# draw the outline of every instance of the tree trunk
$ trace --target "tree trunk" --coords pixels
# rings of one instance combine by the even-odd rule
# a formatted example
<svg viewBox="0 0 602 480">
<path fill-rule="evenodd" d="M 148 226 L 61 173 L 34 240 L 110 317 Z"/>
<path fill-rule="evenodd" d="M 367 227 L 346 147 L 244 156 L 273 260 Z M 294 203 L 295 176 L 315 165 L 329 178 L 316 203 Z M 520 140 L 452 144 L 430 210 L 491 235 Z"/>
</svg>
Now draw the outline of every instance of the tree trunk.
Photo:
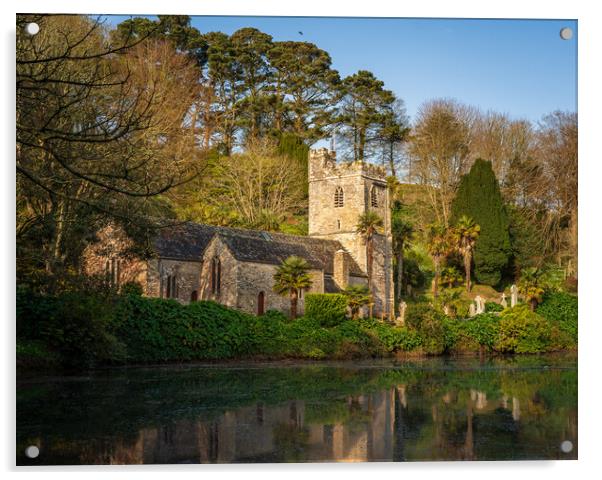
<svg viewBox="0 0 602 480">
<path fill-rule="evenodd" d="M 438 298 L 438 287 L 440 272 L 440 268 L 438 262 L 435 265 L 435 275 L 433 285 L 433 294 L 434 298 Z"/>
<path fill-rule="evenodd" d="M 466 286 L 466 291 L 470 293 L 471 287 L 471 257 L 470 253 L 466 253 L 464 256 L 464 266 L 465 270 Z"/>
<path fill-rule="evenodd" d="M 537 299 L 533 298 L 529 300 L 530 310 L 534 312 L 537 305 L 538 304 Z"/>
<path fill-rule="evenodd" d="M 396 297 L 398 309 L 401 301 L 402 288 L 403 276 L 403 247 L 401 244 L 400 250 L 397 254 L 397 274 Z M 399 314 L 399 311 L 396 312 Z"/>
<path fill-rule="evenodd" d="M 294 320 L 297 316 L 297 310 L 298 294 L 296 289 L 291 289 L 291 305 L 290 318 Z"/>
<path fill-rule="evenodd" d="M 372 237 L 367 240 L 367 268 L 368 286 L 368 290 L 370 295 L 372 295 L 372 274 L 373 252 Z"/>
<path fill-rule="evenodd" d="M 365 132 L 362 130 L 360 130 L 359 135 L 358 154 L 358 158 L 356 158 L 360 161 L 364 161 L 365 149 L 365 145 L 366 141 L 365 136 Z"/>
<path fill-rule="evenodd" d="M 576 206 L 571 212 L 570 223 L 570 238 L 571 248 L 574 260 L 574 276 L 576 280 L 578 277 L 578 212 Z"/>
<path fill-rule="evenodd" d="M 390 141 L 389 146 L 389 150 L 390 148 L 389 155 L 389 163 L 391 172 L 391 176 L 396 177 L 395 165 L 394 160 L 394 143 Z"/>
</svg>

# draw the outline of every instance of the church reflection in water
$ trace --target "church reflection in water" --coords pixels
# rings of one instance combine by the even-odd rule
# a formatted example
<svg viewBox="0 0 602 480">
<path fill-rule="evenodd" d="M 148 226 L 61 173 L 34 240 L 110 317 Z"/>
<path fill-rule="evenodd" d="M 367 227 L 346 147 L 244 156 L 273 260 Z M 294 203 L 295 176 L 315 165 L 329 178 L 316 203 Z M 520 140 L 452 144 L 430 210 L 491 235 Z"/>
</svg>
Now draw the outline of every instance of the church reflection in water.
<svg viewBox="0 0 602 480">
<path fill-rule="evenodd" d="M 17 441 L 18 445 L 17 464 L 126 464 L 411 461 L 450 460 L 577 459 L 577 380 L 575 363 L 559 369 L 529 368 L 507 371 L 496 363 L 482 368 L 471 364 L 455 370 L 441 363 L 425 369 L 326 367 L 251 369 L 193 369 L 119 373 L 100 378 L 53 383 L 33 382 L 18 389 Z M 39 460 L 26 459 L 22 453 L 29 444 L 41 447 Z M 567 439 L 574 445 L 570 452 L 561 451 L 560 444 Z"/>
<path fill-rule="evenodd" d="M 370 461 L 511 459 L 516 458 L 576 458 L 576 451 L 563 455 L 558 452 L 548 455 L 564 439 L 570 439 L 576 444 L 577 422 L 576 410 L 567 413 L 561 433 L 547 445 L 521 443 L 521 400 L 505 395 L 497 399 L 488 399 L 486 393 L 471 389 L 463 395 L 448 391 L 436 403 L 409 408 L 405 384 L 388 389 L 363 395 L 347 397 L 338 407 L 332 421 L 321 423 L 310 418 L 320 414 L 320 405 L 311 405 L 309 409 L 303 400 L 294 400 L 270 407 L 261 402 L 224 413 L 210 420 L 179 419 L 156 427 L 142 428 L 137 435 L 84 440 L 84 445 L 47 444 L 50 455 L 56 447 L 79 450 L 77 463 L 96 464 L 140 464 L 278 462 L 356 462 Z M 544 414 L 544 410 L 538 411 L 537 399 L 525 401 L 528 416 Z M 493 451 L 487 440 L 499 446 L 506 442 L 517 442 Z"/>
</svg>

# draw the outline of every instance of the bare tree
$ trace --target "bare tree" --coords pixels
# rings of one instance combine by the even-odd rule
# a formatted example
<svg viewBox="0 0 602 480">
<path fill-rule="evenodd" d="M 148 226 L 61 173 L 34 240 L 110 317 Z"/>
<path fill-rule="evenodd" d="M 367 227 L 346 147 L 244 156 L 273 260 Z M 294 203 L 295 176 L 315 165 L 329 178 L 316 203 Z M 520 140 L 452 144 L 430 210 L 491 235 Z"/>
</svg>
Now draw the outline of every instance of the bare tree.
<svg viewBox="0 0 602 480">
<path fill-rule="evenodd" d="M 303 180 L 305 173 L 297 161 L 286 156 L 276 155 L 274 145 L 265 140 L 255 140 L 248 145 L 244 153 L 236 154 L 222 159 L 214 174 L 214 188 L 221 193 L 211 200 L 218 207 L 223 205 L 232 208 L 236 213 L 240 223 L 245 226 L 273 230 L 277 229 L 280 222 L 296 211 L 303 200 Z"/>
<path fill-rule="evenodd" d="M 50 239 L 41 246 L 47 271 L 52 272 L 72 254 L 66 240 L 70 234 L 81 244 L 87 222 L 102 217 L 136 223 L 147 217 L 153 200 L 174 186 L 192 179 L 199 171 L 201 154 L 187 125 L 192 100 L 196 94 L 195 76 L 190 61 L 169 46 L 144 39 L 113 44 L 101 23 L 83 16 L 46 15 L 39 16 L 19 15 L 17 21 L 17 57 L 16 61 L 17 93 L 17 231 L 23 236 L 34 226 L 44 225 L 43 231 Z M 35 20 L 40 26 L 40 32 L 32 37 L 24 33 L 24 24 Z"/>
<path fill-rule="evenodd" d="M 470 110 L 452 100 L 435 100 L 423 104 L 419 110 L 408 148 L 408 154 L 411 158 L 412 164 L 412 169 L 411 173 L 417 182 L 426 186 L 432 206 L 436 214 L 437 222 L 449 227 L 450 208 L 460 177 L 467 170 L 470 141 Z"/>
</svg>

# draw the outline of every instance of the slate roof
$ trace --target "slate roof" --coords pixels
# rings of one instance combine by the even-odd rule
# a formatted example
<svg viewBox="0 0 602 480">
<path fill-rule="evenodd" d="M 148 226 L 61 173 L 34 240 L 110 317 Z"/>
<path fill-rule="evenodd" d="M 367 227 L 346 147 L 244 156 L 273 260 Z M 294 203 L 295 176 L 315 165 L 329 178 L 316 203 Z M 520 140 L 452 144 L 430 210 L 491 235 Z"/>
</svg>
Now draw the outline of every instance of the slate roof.
<svg viewBox="0 0 602 480">
<path fill-rule="evenodd" d="M 222 239 L 236 259 L 242 261 L 279 265 L 284 260 L 292 255 L 299 256 L 307 260 L 312 267 L 318 269 L 323 269 L 326 274 L 332 274 L 334 269 L 333 261 L 335 252 L 343 248 L 339 241 L 311 237 L 225 227 L 221 227 L 188 222 L 162 229 L 154 243 L 156 253 L 159 257 L 191 261 L 201 261 L 204 251 L 216 234 Z M 356 276 L 366 276 L 355 261 L 349 255 L 350 263 L 350 274 Z"/>
</svg>

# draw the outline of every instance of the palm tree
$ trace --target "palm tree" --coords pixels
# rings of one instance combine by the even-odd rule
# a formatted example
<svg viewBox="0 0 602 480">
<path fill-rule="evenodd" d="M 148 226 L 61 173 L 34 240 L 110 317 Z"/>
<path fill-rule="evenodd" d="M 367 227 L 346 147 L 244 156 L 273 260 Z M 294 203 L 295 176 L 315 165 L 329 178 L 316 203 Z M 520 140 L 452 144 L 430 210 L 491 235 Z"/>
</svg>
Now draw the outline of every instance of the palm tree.
<svg viewBox="0 0 602 480">
<path fill-rule="evenodd" d="M 520 278 L 518 282 L 518 291 L 525 299 L 529 305 L 531 310 L 534 311 L 536 307 L 543 297 L 544 291 L 541 284 L 541 278 L 542 272 L 536 268 L 528 268 L 522 270 Z"/>
<path fill-rule="evenodd" d="M 368 280 L 368 288 L 369 292 L 372 292 L 372 277 L 373 255 L 373 241 L 374 235 L 383 225 L 383 220 L 375 211 L 368 211 L 359 216 L 357 225 L 356 226 L 356 232 L 362 236 L 366 243 L 367 272 Z"/>
<path fill-rule="evenodd" d="M 278 267 L 274 277 L 275 282 L 273 288 L 274 292 L 283 296 L 289 295 L 291 304 L 290 312 L 290 316 L 293 320 L 297 315 L 297 307 L 299 292 L 302 289 L 307 289 L 311 287 L 312 281 L 308 273 L 310 267 L 305 259 L 295 256 L 290 256 Z"/>
<path fill-rule="evenodd" d="M 429 237 L 428 250 L 434 264 L 435 270 L 435 276 L 433 284 L 433 296 L 436 298 L 438 294 L 439 276 L 440 277 L 442 263 L 451 251 L 451 245 L 449 232 L 440 225 L 431 225 L 429 231 Z"/>
<path fill-rule="evenodd" d="M 463 215 L 459 220 L 455 228 L 455 232 L 457 243 L 457 248 L 463 259 L 466 283 L 466 291 L 470 293 L 471 285 L 471 267 L 473 254 L 476 243 L 480 233 L 480 226 L 475 223 L 472 218 L 465 215 Z"/>
<path fill-rule="evenodd" d="M 439 284 L 448 289 L 452 289 L 454 286 L 462 281 L 462 277 L 459 271 L 453 266 L 445 267 L 441 272 Z"/>
<path fill-rule="evenodd" d="M 414 231 L 412 224 L 403 219 L 396 211 L 392 218 L 392 237 L 394 254 L 396 255 L 397 265 L 396 298 L 398 303 L 401 301 L 402 286 L 403 280 L 403 272 L 404 250 L 410 246 L 409 242 L 412 238 Z"/>
<path fill-rule="evenodd" d="M 371 303 L 372 299 L 367 286 L 363 285 L 349 285 L 341 292 L 347 296 L 348 305 L 351 311 L 352 316 L 353 320 L 357 318 L 360 308 Z"/>
</svg>

